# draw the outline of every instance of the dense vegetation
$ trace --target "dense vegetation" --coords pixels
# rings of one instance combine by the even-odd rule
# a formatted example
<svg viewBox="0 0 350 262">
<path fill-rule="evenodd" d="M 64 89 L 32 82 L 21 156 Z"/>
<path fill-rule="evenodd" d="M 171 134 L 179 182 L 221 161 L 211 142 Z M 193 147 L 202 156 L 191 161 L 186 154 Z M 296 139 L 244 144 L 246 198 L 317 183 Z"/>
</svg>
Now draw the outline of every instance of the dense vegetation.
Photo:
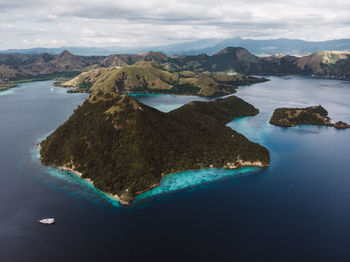
<svg viewBox="0 0 350 262">
<path fill-rule="evenodd" d="M 71 168 L 82 173 L 84 178 L 92 178 L 95 186 L 103 191 L 118 195 L 126 203 L 130 202 L 136 194 L 149 189 L 158 184 L 163 175 L 183 170 L 195 169 L 207 167 L 237 167 L 246 164 L 240 161 L 261 162 L 262 166 L 269 165 L 269 153 L 267 149 L 255 143 L 251 142 L 242 135 L 224 125 L 233 118 L 243 115 L 255 115 L 258 111 L 251 105 L 236 97 L 216 100 L 212 102 L 191 103 L 169 113 L 164 113 L 143 104 L 126 95 L 120 95 L 113 93 L 94 92 L 82 105 L 78 107 L 68 121 L 61 126 L 45 140 L 41 144 L 41 156 L 43 164 L 59 167 L 66 167 Z"/>
<path fill-rule="evenodd" d="M 243 100 L 235 96 L 230 96 L 224 99 L 217 99 L 209 103 L 207 102 L 193 101 L 171 112 L 170 111 L 170 115 L 185 119 L 187 117 L 193 115 L 193 117 L 189 117 L 190 119 L 195 118 L 194 114 L 200 115 L 204 115 L 207 117 L 211 117 L 223 124 L 226 124 L 231 121 L 235 118 L 243 116 L 252 116 L 258 114 L 259 110 L 254 107 Z"/>
<path fill-rule="evenodd" d="M 302 124 L 323 125 L 329 126 L 333 126 L 337 128 L 349 128 L 350 126 L 340 121 L 335 124 L 328 116 L 328 112 L 320 105 L 318 106 L 313 106 L 305 108 L 281 108 L 275 109 L 270 121 L 271 124 L 284 127 L 290 127 Z"/>
</svg>

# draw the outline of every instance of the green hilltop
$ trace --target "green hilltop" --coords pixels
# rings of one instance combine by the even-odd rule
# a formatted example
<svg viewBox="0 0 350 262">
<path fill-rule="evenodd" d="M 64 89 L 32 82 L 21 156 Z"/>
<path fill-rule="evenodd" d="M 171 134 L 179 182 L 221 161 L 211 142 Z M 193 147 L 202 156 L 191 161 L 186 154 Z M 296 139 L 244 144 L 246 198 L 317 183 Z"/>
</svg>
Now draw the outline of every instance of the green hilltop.
<svg viewBox="0 0 350 262">
<path fill-rule="evenodd" d="M 271 118 L 270 123 L 277 126 L 288 127 L 292 127 L 298 125 L 304 124 L 319 125 L 332 126 L 339 129 L 350 128 L 350 125 L 340 121 L 336 123 L 329 118 L 327 110 L 320 105 L 318 106 L 314 106 L 303 108 L 281 108 L 275 109 Z"/>
<path fill-rule="evenodd" d="M 75 88 L 78 91 L 102 91 L 122 93 L 162 93 L 205 96 L 208 97 L 225 95 L 234 93 L 238 84 L 244 84 L 266 81 L 262 79 L 237 74 L 233 75 L 219 74 L 212 74 L 208 72 L 200 73 L 196 73 L 192 71 L 171 71 L 167 64 L 162 64 L 152 61 L 153 62 L 140 61 L 133 65 L 129 66 L 101 68 L 95 69 L 81 74 L 73 79 L 62 84 L 63 86 Z"/>
</svg>

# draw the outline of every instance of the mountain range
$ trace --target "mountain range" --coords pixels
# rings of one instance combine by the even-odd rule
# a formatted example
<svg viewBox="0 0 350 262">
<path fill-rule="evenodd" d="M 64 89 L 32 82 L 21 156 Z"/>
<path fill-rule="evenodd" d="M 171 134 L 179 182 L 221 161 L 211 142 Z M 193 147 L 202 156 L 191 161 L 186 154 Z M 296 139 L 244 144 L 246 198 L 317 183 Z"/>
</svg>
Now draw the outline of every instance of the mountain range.
<svg viewBox="0 0 350 262">
<path fill-rule="evenodd" d="M 42 53 L 54 54 L 59 54 L 65 50 L 78 55 L 89 56 L 105 56 L 118 53 L 143 53 L 151 51 L 151 50 L 164 53 L 170 56 L 179 54 L 190 55 L 194 55 L 203 54 L 212 55 L 218 52 L 228 46 L 237 46 L 242 47 L 248 50 L 253 54 L 260 56 L 279 54 L 305 55 L 321 51 L 350 51 L 350 39 L 343 39 L 324 41 L 313 42 L 295 39 L 289 39 L 285 38 L 264 40 L 244 39 L 237 37 L 236 38 L 224 39 L 212 38 L 161 46 L 139 47 L 134 47 L 130 48 L 114 46 L 106 47 L 88 47 L 68 46 L 56 48 L 43 48 L 19 49 L 14 49 L 0 50 L 1 53 L 43 54 Z"/>
<path fill-rule="evenodd" d="M 62 74 L 77 74 L 99 68 L 120 67 L 131 65 L 141 61 L 154 61 L 162 65 L 162 69 L 171 72 L 192 71 L 196 73 L 204 73 L 207 71 L 213 73 L 223 72 L 233 74 L 235 73 L 259 75 L 288 75 L 292 74 L 311 75 L 349 79 L 350 77 L 350 53 L 341 51 L 327 51 L 314 53 L 306 56 L 300 57 L 288 55 L 279 55 L 260 57 L 252 54 L 246 49 L 239 47 L 228 47 L 210 56 L 205 54 L 197 55 L 190 55 L 168 56 L 160 52 L 150 52 L 138 54 L 123 54 L 107 56 L 80 56 L 64 51 L 58 55 L 53 55 L 45 53 L 36 55 L 20 54 L 0 54 L 0 83 L 6 83 L 14 81 L 47 77 L 53 77 Z"/>
</svg>

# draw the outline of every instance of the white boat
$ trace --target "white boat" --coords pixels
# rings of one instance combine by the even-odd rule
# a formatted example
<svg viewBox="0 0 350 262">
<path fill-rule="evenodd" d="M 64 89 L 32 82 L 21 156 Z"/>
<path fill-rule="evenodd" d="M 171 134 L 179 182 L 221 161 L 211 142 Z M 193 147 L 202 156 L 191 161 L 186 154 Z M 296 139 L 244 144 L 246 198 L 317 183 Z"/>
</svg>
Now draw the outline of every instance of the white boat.
<svg viewBox="0 0 350 262">
<path fill-rule="evenodd" d="M 50 92 L 54 92 L 54 88 L 49 89 L 52 91 Z"/>
<path fill-rule="evenodd" d="M 54 224 L 55 223 L 55 219 L 53 218 L 45 218 L 38 220 L 39 223 L 46 224 L 51 225 L 49 224 Z"/>
</svg>

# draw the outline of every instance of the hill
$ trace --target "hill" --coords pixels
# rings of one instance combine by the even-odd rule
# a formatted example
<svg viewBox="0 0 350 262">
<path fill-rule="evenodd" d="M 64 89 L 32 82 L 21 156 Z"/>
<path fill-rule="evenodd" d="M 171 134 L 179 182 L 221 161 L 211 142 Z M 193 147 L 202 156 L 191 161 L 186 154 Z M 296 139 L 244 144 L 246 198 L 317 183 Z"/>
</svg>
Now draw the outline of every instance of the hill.
<svg viewBox="0 0 350 262">
<path fill-rule="evenodd" d="M 130 66 L 97 69 L 86 72 L 69 81 L 62 84 L 64 86 L 73 87 L 80 91 L 111 91 L 119 93 L 165 93 L 190 95 L 211 96 L 216 96 L 234 93 L 237 84 L 243 84 L 254 83 L 264 81 L 264 79 L 255 78 L 238 74 L 234 75 L 221 75 L 223 74 L 214 75 L 208 72 L 204 73 L 195 73 L 191 71 L 184 71 L 176 72 L 167 70 L 167 65 L 161 65 L 155 62 L 146 62 L 142 61 Z"/>
<path fill-rule="evenodd" d="M 286 55 L 277 55 L 262 57 L 253 55 L 243 48 L 237 48 L 229 47 L 211 56 L 206 55 L 188 56 L 176 56 L 171 59 L 171 62 L 179 66 L 183 69 L 197 71 L 224 72 L 231 71 L 243 74 L 268 75 L 289 75 L 293 74 L 302 75 L 311 75 L 327 77 L 333 77 L 345 79 L 350 79 L 350 52 L 330 51 L 318 52 L 313 54 L 301 57 Z"/>
<path fill-rule="evenodd" d="M 296 61 L 297 67 L 306 72 L 310 72 L 315 75 L 326 75 L 343 76 L 349 79 L 350 73 L 350 52 L 336 51 L 322 51 L 324 52 L 319 52 L 306 56 L 302 57 Z"/>
<path fill-rule="evenodd" d="M 275 109 L 273 114 L 270 120 L 270 123 L 277 126 L 288 127 L 292 127 L 298 125 L 304 124 L 319 125 L 332 126 L 339 129 L 350 128 L 350 125 L 340 121 L 336 122 L 332 121 L 328 116 L 328 112 L 320 105 L 318 106 L 313 106 L 305 108 L 281 108 Z"/>
<path fill-rule="evenodd" d="M 242 135 L 224 125 L 233 118 L 242 115 L 256 115 L 257 109 L 238 98 L 229 98 L 212 102 L 200 103 L 193 103 L 169 113 L 164 113 L 143 104 L 126 95 L 119 95 L 115 93 L 105 93 L 100 91 L 92 94 L 74 113 L 69 119 L 45 140 L 41 144 L 41 159 L 43 164 L 81 173 L 83 178 L 89 178 L 97 188 L 118 198 L 122 204 L 129 204 L 136 195 L 158 185 L 162 176 L 179 171 L 211 167 L 220 168 L 236 168 L 244 166 L 268 166 L 270 161 L 267 149 L 255 143 L 251 142 Z M 215 119 L 219 116 L 220 121 Z"/>
</svg>

